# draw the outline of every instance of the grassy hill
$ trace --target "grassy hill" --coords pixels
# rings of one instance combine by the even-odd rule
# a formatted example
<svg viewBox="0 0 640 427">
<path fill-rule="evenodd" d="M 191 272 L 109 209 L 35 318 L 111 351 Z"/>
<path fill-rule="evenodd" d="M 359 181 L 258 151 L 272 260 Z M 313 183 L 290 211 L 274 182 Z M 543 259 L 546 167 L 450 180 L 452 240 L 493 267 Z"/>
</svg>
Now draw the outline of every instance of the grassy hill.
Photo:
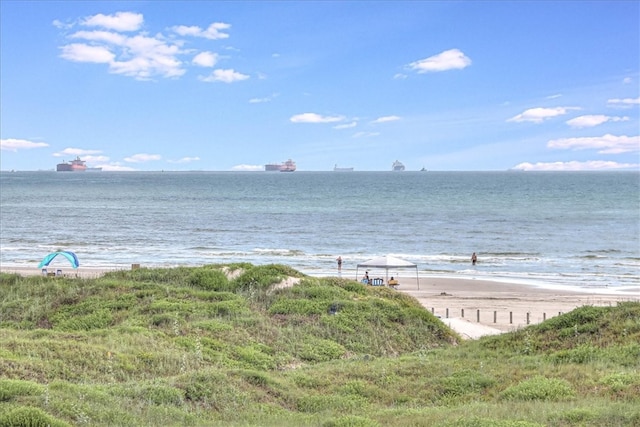
<svg viewBox="0 0 640 427">
<path fill-rule="evenodd" d="M 640 426 L 640 303 L 626 303 L 613 307 L 585 307 L 516 332 L 465 342 L 409 296 L 387 288 L 366 287 L 355 281 L 333 278 L 311 278 L 284 266 L 235 265 L 113 272 L 96 279 L 0 276 L 0 426 L 219 426 L 604 426 Z"/>
</svg>

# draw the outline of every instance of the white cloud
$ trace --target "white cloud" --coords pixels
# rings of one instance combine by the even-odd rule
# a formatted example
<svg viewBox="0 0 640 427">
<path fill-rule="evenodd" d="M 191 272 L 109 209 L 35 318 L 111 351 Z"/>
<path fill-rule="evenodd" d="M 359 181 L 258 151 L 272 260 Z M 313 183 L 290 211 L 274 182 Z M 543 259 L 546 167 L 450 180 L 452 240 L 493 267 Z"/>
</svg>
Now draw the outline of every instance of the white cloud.
<svg viewBox="0 0 640 427">
<path fill-rule="evenodd" d="M 151 161 L 156 161 L 161 159 L 160 155 L 153 154 L 139 153 L 141 154 L 136 154 L 132 156 L 128 157 L 124 159 L 126 162 L 133 163 L 141 163 Z"/>
<path fill-rule="evenodd" d="M 182 164 L 189 163 L 197 161 L 201 160 L 200 159 L 199 157 L 183 157 L 183 158 L 176 160 L 168 160 L 168 163 Z"/>
<path fill-rule="evenodd" d="M 101 63 L 108 64 L 110 73 L 132 77 L 138 80 L 150 80 L 157 77 L 174 78 L 184 75 L 187 71 L 185 67 L 189 65 L 201 67 L 214 67 L 218 60 L 218 55 L 207 51 L 198 53 L 193 49 L 184 48 L 185 40 L 177 39 L 174 34 L 168 37 L 160 33 L 150 37 L 147 32 L 128 34 L 123 32 L 139 31 L 144 21 L 142 14 L 127 12 L 119 12 L 112 15 L 99 14 L 86 18 L 75 24 L 87 27 L 101 27 L 101 29 L 78 31 L 67 36 L 75 42 L 61 46 L 61 58 L 74 62 Z M 213 23 L 205 29 L 198 27 L 179 26 L 171 28 L 178 34 L 185 36 L 202 37 L 210 40 L 229 38 L 223 31 L 231 27 L 227 23 Z M 220 70 L 209 76 L 199 79 L 203 81 L 219 81 L 228 82 L 242 80 L 250 77 L 230 70 Z M 58 20 L 52 23 L 61 30 L 74 26 L 66 27 Z M 183 60 L 185 55 L 196 55 L 189 60 Z"/>
<path fill-rule="evenodd" d="M 527 163 L 527 162 L 518 164 L 513 168 L 514 170 L 531 171 L 582 171 L 628 169 L 636 169 L 640 167 L 640 164 L 621 163 L 610 161 L 587 161 L 583 162 L 575 161 L 571 161 L 567 162 L 553 162 Z"/>
<path fill-rule="evenodd" d="M 231 83 L 244 80 L 249 79 L 250 76 L 239 73 L 232 69 L 216 69 L 208 76 L 199 76 L 199 80 L 206 82 L 218 82 Z"/>
<path fill-rule="evenodd" d="M 201 52 L 195 56 L 192 61 L 193 64 L 203 67 L 214 67 L 218 60 L 218 56 L 216 53 L 208 52 Z"/>
<path fill-rule="evenodd" d="M 67 45 L 61 47 L 62 51 L 61 57 L 70 61 L 77 62 L 102 63 L 112 63 L 116 55 L 110 51 L 107 47 L 75 43 Z"/>
<path fill-rule="evenodd" d="M 628 121 L 630 117 L 623 117 L 600 115 L 584 115 L 568 120 L 566 123 L 570 126 L 576 128 L 594 127 L 599 125 L 610 121 L 613 122 Z"/>
<path fill-rule="evenodd" d="M 62 51 L 61 58 L 76 62 L 105 63 L 109 65 L 109 72 L 116 74 L 120 74 L 133 77 L 140 80 L 148 80 L 155 76 L 170 77 L 177 77 L 183 75 L 186 71 L 182 66 L 182 62 L 177 58 L 179 54 L 183 53 L 178 43 L 170 44 L 159 38 L 148 37 L 143 35 L 138 35 L 130 37 L 104 31 L 82 31 L 72 34 L 72 38 L 88 40 L 93 44 L 77 43 L 61 46 Z M 95 45 L 96 41 L 103 45 Z"/>
<path fill-rule="evenodd" d="M 120 46 L 124 45 L 127 39 L 126 35 L 108 31 L 79 31 L 69 36 L 71 38 L 88 40 L 96 42 L 103 42 L 111 44 Z"/>
<path fill-rule="evenodd" d="M 378 118 L 371 122 L 372 123 L 383 123 L 395 121 L 402 119 L 398 116 L 392 115 L 390 116 L 383 116 Z"/>
<path fill-rule="evenodd" d="M 107 162 L 109 161 L 109 157 L 101 155 L 97 156 L 91 155 L 87 155 L 82 157 L 82 160 L 92 164 L 103 162 Z"/>
<path fill-rule="evenodd" d="M 343 116 L 324 116 L 314 113 L 303 113 L 301 114 L 295 115 L 290 118 L 290 121 L 294 123 L 328 123 L 339 122 L 345 119 Z"/>
<path fill-rule="evenodd" d="M 261 165 L 253 165 L 241 164 L 239 165 L 233 166 L 231 169 L 234 171 L 263 171 L 265 166 Z"/>
<path fill-rule="evenodd" d="M 335 127 L 333 128 L 338 130 L 352 128 L 357 126 L 357 122 L 355 121 L 349 123 L 333 126 Z"/>
<path fill-rule="evenodd" d="M 277 93 L 273 93 L 272 95 L 267 97 L 261 98 L 253 98 L 249 100 L 249 103 L 260 103 L 269 102 L 279 96 L 279 94 Z"/>
<path fill-rule="evenodd" d="M 574 107 L 558 107 L 550 108 L 539 107 L 526 110 L 522 113 L 515 116 L 507 120 L 507 122 L 526 122 L 541 123 L 546 120 L 555 117 L 567 114 L 571 110 L 577 110 L 580 108 Z"/>
<path fill-rule="evenodd" d="M 393 79 L 405 79 L 409 77 L 406 74 L 402 73 L 396 73 L 393 77 Z"/>
<path fill-rule="evenodd" d="M 212 40 L 225 39 L 229 37 L 229 35 L 221 31 L 231 28 L 231 24 L 221 23 L 213 23 L 205 30 L 197 26 L 186 26 L 182 25 L 173 27 L 172 30 L 181 36 L 185 36 L 200 37 Z"/>
<path fill-rule="evenodd" d="M 40 148 L 49 146 L 49 144 L 42 142 L 34 142 L 22 139 L 8 138 L 10 139 L 0 139 L 0 150 L 3 150 L 17 152 L 18 150 L 27 149 Z"/>
<path fill-rule="evenodd" d="M 88 26 L 96 26 L 119 31 L 136 31 L 143 25 L 143 16 L 144 15 L 130 12 L 118 12 L 113 15 L 107 15 L 99 14 L 85 18 L 82 22 L 83 25 Z"/>
<path fill-rule="evenodd" d="M 640 151 L 640 136 L 616 136 L 609 134 L 598 137 L 589 137 L 565 138 L 548 141 L 547 146 L 548 148 L 577 150 L 592 149 L 598 150 L 599 154 L 617 154 L 629 152 L 635 152 Z"/>
<path fill-rule="evenodd" d="M 57 19 L 56 18 L 53 22 L 52 20 L 52 25 L 59 29 L 69 29 L 73 27 L 73 25 L 71 24 L 64 23 L 61 21 Z"/>
<path fill-rule="evenodd" d="M 625 77 L 623 80 L 623 84 L 629 84 L 633 82 L 633 79 L 630 77 Z"/>
<path fill-rule="evenodd" d="M 117 163 L 113 164 L 107 164 L 99 165 L 102 169 L 102 171 L 106 171 L 125 172 L 136 171 L 136 169 L 128 166 L 124 166 Z"/>
<path fill-rule="evenodd" d="M 624 99 L 616 98 L 607 100 L 607 106 L 609 107 L 626 108 L 631 108 L 632 106 L 640 104 L 640 97 L 636 98 L 622 98 Z"/>
<path fill-rule="evenodd" d="M 433 56 L 413 62 L 408 65 L 409 68 L 418 72 L 418 73 L 437 72 L 445 71 L 453 69 L 463 69 L 470 65 L 472 61 L 464 53 L 457 49 L 451 49 Z"/>
<path fill-rule="evenodd" d="M 381 134 L 378 132 L 367 132 L 361 131 L 363 132 L 357 132 L 351 136 L 354 138 L 366 138 L 379 136 Z"/>
</svg>

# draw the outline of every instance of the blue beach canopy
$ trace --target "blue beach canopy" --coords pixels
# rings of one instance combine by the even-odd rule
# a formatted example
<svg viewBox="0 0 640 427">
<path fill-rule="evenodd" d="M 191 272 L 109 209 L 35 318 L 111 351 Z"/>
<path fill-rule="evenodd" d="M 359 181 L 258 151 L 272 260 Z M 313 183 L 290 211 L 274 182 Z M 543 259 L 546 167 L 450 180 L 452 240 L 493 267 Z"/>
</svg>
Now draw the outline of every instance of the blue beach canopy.
<svg viewBox="0 0 640 427">
<path fill-rule="evenodd" d="M 71 264 L 74 269 L 79 268 L 79 262 L 77 257 L 74 252 L 66 251 L 59 251 L 48 254 L 40 263 L 38 269 L 49 265 L 56 256 L 61 255 L 65 257 Z"/>
</svg>

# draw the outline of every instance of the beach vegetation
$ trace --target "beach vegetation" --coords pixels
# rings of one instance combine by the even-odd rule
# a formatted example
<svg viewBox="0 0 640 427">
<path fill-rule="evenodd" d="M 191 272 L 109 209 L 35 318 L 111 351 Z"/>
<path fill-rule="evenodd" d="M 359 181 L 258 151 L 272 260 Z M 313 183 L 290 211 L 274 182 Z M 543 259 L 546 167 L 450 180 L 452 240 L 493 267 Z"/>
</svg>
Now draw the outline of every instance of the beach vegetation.
<svg viewBox="0 0 640 427">
<path fill-rule="evenodd" d="M 25 277 L 0 273 L 0 426 L 126 426 L 149 425 L 178 426 L 431 426 L 436 425 L 453 427 L 640 426 L 640 302 L 626 302 L 608 307 L 585 307 L 509 333 L 464 341 L 410 296 L 388 288 L 366 286 L 349 279 L 309 277 L 282 265 L 257 266 L 242 264 L 116 271 L 94 278 Z"/>
</svg>

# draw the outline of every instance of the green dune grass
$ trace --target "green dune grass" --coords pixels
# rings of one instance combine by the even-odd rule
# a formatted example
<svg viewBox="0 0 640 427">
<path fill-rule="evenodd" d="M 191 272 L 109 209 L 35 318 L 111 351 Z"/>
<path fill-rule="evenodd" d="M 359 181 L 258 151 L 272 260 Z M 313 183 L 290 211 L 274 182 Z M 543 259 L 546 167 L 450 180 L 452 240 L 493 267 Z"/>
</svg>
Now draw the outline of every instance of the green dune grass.
<svg viewBox="0 0 640 427">
<path fill-rule="evenodd" d="M 147 269 L 113 272 L 97 279 L 30 277 L 0 274 L 0 426 L 433 426 L 640 426 L 640 303 L 621 303 L 615 307 L 585 307 L 516 332 L 465 342 L 411 297 L 388 288 L 366 287 L 355 281 L 333 278 L 311 278 L 282 265 L 257 266 L 237 264 L 171 269 Z"/>
</svg>

